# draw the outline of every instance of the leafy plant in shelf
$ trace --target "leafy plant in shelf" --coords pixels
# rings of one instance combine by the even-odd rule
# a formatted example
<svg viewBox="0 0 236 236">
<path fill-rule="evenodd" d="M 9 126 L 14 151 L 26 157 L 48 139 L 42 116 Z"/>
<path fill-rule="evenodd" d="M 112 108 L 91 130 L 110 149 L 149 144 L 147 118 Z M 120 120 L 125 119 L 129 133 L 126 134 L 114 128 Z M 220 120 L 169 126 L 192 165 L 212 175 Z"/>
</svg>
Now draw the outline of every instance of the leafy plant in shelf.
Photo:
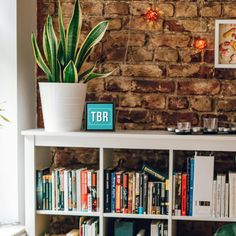
<svg viewBox="0 0 236 236">
<path fill-rule="evenodd" d="M 43 35 L 43 50 L 44 58 L 40 50 L 34 32 L 31 38 L 36 62 L 40 68 L 44 71 L 48 79 L 48 82 L 55 82 L 74 83 L 81 82 L 85 83 L 96 78 L 103 78 L 111 75 L 114 71 L 107 73 L 95 73 L 96 64 L 90 68 L 84 71 L 83 67 L 89 57 L 93 52 L 95 47 L 102 39 L 108 27 L 108 21 L 103 21 L 96 25 L 90 32 L 79 48 L 82 24 L 82 14 L 80 5 L 78 0 L 75 0 L 74 12 L 67 29 L 64 28 L 61 5 L 59 0 L 58 14 L 60 39 L 57 39 L 53 25 L 52 17 L 49 15 L 44 26 Z"/>
</svg>

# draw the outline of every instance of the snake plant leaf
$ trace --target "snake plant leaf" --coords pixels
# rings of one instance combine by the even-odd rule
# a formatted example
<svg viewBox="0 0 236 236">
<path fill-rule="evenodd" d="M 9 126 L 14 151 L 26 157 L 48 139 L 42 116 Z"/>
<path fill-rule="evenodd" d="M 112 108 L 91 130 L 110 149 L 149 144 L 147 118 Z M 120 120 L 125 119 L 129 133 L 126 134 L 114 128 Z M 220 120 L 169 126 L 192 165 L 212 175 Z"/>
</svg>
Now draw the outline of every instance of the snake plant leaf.
<svg viewBox="0 0 236 236">
<path fill-rule="evenodd" d="M 38 65 L 44 72 L 47 76 L 48 77 L 48 81 L 51 82 L 52 82 L 52 75 L 50 70 L 46 64 L 39 49 L 36 39 L 35 35 L 32 32 L 31 38 L 34 54 L 36 62 Z"/>
<path fill-rule="evenodd" d="M 0 114 L 0 118 L 7 122 L 10 122 L 9 119 L 4 116 Z"/>
<path fill-rule="evenodd" d="M 69 24 L 68 29 L 66 33 L 66 58 L 67 62 L 71 60 L 74 60 L 76 56 L 76 53 L 79 43 L 80 34 L 82 25 L 82 14 L 81 10 L 80 5 L 78 2 L 78 0 L 75 0 L 75 5 L 73 15 Z"/>
<path fill-rule="evenodd" d="M 55 32 L 53 27 L 52 18 L 51 16 L 48 16 L 46 24 L 46 29 L 48 37 L 49 45 L 50 45 L 51 61 L 49 64 L 51 65 L 52 78 L 53 82 L 59 82 L 58 74 L 57 57 L 58 46 L 57 39 Z"/>
<path fill-rule="evenodd" d="M 77 55 L 75 64 L 78 72 L 81 68 L 87 55 L 89 50 L 100 42 L 103 37 L 108 26 L 108 21 L 102 21 L 93 28 L 84 41 Z"/>
<path fill-rule="evenodd" d="M 45 57 L 47 61 L 51 68 L 52 65 L 50 64 L 51 62 L 51 55 L 49 42 L 46 28 L 46 25 L 44 25 L 43 34 L 43 49 Z"/>
<path fill-rule="evenodd" d="M 58 1 L 58 11 L 59 27 L 60 35 L 61 45 L 64 53 L 66 54 L 66 41 L 65 30 L 63 22 L 62 10 L 60 1 Z"/>
<path fill-rule="evenodd" d="M 58 70 L 59 82 L 63 82 L 62 70 L 61 65 L 58 59 L 57 62 Z"/>
<path fill-rule="evenodd" d="M 78 75 L 77 70 L 73 61 L 71 60 L 65 68 L 63 73 L 64 81 L 64 82 L 69 83 L 73 83 L 77 82 L 78 78 Z"/>
<path fill-rule="evenodd" d="M 60 63 L 63 69 L 64 69 L 65 65 L 65 56 L 62 44 L 62 41 L 59 42 L 58 51 L 58 60 Z"/>
<path fill-rule="evenodd" d="M 97 78 L 105 78 L 111 75 L 116 69 L 113 70 L 113 71 L 106 73 L 96 73 L 94 72 L 90 73 L 86 79 L 84 79 L 84 83 L 86 83 L 91 80 Z"/>
<path fill-rule="evenodd" d="M 79 82 L 86 76 L 92 72 L 93 72 L 96 66 L 96 64 L 90 68 L 89 69 L 85 71 L 81 74 L 78 76 L 78 82 Z"/>
</svg>

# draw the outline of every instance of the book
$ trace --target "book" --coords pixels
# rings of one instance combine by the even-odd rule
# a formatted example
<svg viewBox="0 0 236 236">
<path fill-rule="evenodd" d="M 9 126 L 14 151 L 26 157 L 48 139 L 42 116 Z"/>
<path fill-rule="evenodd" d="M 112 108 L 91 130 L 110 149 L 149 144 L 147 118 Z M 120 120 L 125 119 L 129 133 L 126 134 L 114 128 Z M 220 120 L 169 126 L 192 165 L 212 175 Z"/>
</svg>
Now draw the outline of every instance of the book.
<svg viewBox="0 0 236 236">
<path fill-rule="evenodd" d="M 104 172 L 104 192 L 105 190 L 104 195 L 104 211 L 107 212 L 112 212 L 111 209 L 111 192 L 112 194 L 111 187 L 112 182 L 111 180 L 111 176 L 113 169 L 114 168 L 109 168 L 111 169 L 106 169 Z"/>
<path fill-rule="evenodd" d="M 231 218 L 235 218 L 236 216 L 236 173 L 232 172 L 229 172 L 229 217 Z"/>
<path fill-rule="evenodd" d="M 225 191 L 226 179 L 226 175 L 223 174 L 221 177 L 221 191 L 220 202 L 221 200 L 220 205 L 220 209 L 221 207 L 220 211 L 220 215 L 221 217 L 225 217 Z"/>
<path fill-rule="evenodd" d="M 147 173 L 148 174 L 149 174 L 154 177 L 161 181 L 165 181 L 165 176 L 164 176 L 161 174 L 156 170 L 155 170 L 149 166 L 145 165 L 143 165 L 142 170 L 142 171 Z"/>
<path fill-rule="evenodd" d="M 148 176 L 147 174 L 143 174 L 142 176 L 143 180 L 143 213 L 146 214 L 147 212 L 147 203 L 148 197 L 147 199 L 148 195 Z"/>
<path fill-rule="evenodd" d="M 93 172 L 92 170 L 88 170 L 87 175 L 87 196 L 88 208 L 88 212 L 92 212 L 92 172 Z"/>
<path fill-rule="evenodd" d="M 137 236 L 145 236 L 146 230 L 144 229 L 140 229 L 136 235 Z"/>
<path fill-rule="evenodd" d="M 213 181 L 213 185 L 212 200 L 212 217 L 216 217 L 216 213 L 217 209 L 216 210 L 217 206 L 217 181 L 215 180 Z"/>
<path fill-rule="evenodd" d="M 81 173 L 81 201 L 82 205 L 81 210 L 87 212 L 88 210 L 88 170 L 83 170 Z"/>
<path fill-rule="evenodd" d="M 189 216 L 192 216 L 193 214 L 193 196 L 194 180 L 194 158 L 191 158 L 190 161 L 190 175 L 189 179 L 190 183 L 189 184 Z"/>
<path fill-rule="evenodd" d="M 141 173 L 137 172 L 136 171 L 136 176 L 134 177 L 136 177 L 135 192 L 135 213 L 139 213 L 140 197 L 140 177 Z"/>
<path fill-rule="evenodd" d="M 221 181 L 222 176 L 221 174 L 217 174 L 217 186 L 216 201 L 216 216 L 217 218 L 221 216 L 221 189 L 222 179 Z"/>
<path fill-rule="evenodd" d="M 133 236 L 134 234 L 134 222 L 130 221 L 118 220 L 115 221 L 114 232 L 114 236 Z"/>
<path fill-rule="evenodd" d="M 122 212 L 124 213 L 128 213 L 128 184 L 129 176 L 127 172 L 126 172 L 122 174 L 122 179 L 123 177 L 122 184 L 123 182 L 122 187 Z"/>
<path fill-rule="evenodd" d="M 43 210 L 43 175 L 42 171 L 38 170 L 36 172 L 36 194 L 37 210 Z"/>
<path fill-rule="evenodd" d="M 121 209 L 122 197 L 122 191 L 121 187 L 122 179 L 121 181 L 122 177 L 122 171 L 118 172 L 116 172 L 116 184 L 115 188 L 116 190 L 115 195 L 116 193 L 115 198 L 115 212 L 117 213 L 121 213 Z"/>
<path fill-rule="evenodd" d="M 181 206 L 181 214 L 182 216 L 186 216 L 187 214 L 187 174 L 185 173 L 183 174 L 182 175 L 182 194 L 181 199 L 182 197 Z"/>
<path fill-rule="evenodd" d="M 133 190 L 134 192 L 133 184 L 133 180 L 134 172 L 129 172 L 128 175 L 128 212 L 129 214 L 133 213 Z"/>
<path fill-rule="evenodd" d="M 229 185 L 227 182 L 225 185 L 225 217 L 229 217 Z"/>
<path fill-rule="evenodd" d="M 212 193 L 213 187 L 214 165 L 214 156 L 195 156 L 194 159 L 194 184 L 193 203 L 194 201 L 193 208 L 193 216 L 200 216 L 211 217 L 212 207 Z"/>
<path fill-rule="evenodd" d="M 92 183 L 91 188 L 92 204 L 92 212 L 96 212 L 97 210 L 97 204 L 98 206 L 97 199 L 97 172 L 93 171 L 92 174 Z"/>
<path fill-rule="evenodd" d="M 116 212 L 116 172 L 112 172 L 111 175 L 111 212 L 114 213 Z"/>
</svg>

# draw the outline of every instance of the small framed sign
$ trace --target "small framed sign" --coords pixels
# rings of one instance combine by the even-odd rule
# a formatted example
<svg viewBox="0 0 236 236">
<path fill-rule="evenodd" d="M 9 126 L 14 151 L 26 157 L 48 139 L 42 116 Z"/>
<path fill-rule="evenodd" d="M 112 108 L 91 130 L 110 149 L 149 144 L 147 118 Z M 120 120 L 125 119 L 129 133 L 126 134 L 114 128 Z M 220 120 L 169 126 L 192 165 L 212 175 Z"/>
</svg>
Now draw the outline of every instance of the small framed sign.
<svg viewBox="0 0 236 236">
<path fill-rule="evenodd" d="M 85 129 L 88 131 L 114 131 L 115 129 L 115 104 L 111 102 L 86 102 L 85 113 Z"/>
</svg>

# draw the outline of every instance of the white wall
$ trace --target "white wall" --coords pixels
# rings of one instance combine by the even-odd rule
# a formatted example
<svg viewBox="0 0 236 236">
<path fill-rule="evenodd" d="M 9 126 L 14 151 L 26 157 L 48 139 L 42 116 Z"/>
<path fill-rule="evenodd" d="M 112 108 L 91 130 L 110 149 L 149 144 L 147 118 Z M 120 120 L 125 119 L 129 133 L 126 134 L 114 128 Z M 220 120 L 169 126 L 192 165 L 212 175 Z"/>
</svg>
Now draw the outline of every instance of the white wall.
<svg viewBox="0 0 236 236">
<path fill-rule="evenodd" d="M 24 222 L 24 169 L 23 146 L 23 139 L 20 133 L 22 129 L 33 128 L 35 125 L 35 105 L 34 72 L 34 63 L 30 40 L 30 33 L 36 29 L 36 0 L 20 0 L 17 7 L 17 0 L 0 0 L 1 5 L 0 10 L 0 102 L 5 100 L 4 106 L 6 110 L 6 116 L 12 121 L 0 130 L 0 218 L 0 222 L 6 222 L 19 221 Z"/>
</svg>

